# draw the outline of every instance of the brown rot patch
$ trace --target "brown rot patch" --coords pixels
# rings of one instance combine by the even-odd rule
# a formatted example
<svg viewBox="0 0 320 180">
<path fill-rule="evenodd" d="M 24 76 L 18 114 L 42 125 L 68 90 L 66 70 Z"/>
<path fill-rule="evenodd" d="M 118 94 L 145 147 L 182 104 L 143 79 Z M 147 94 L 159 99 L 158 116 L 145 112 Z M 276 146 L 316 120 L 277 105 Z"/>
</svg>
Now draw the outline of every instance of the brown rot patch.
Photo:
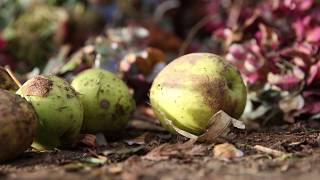
<svg viewBox="0 0 320 180">
<path fill-rule="evenodd" d="M 24 96 L 38 96 L 43 97 L 47 96 L 50 91 L 52 88 L 53 83 L 51 80 L 44 78 L 46 77 L 40 76 L 38 76 L 28 82 L 23 86 L 22 85 L 21 91 Z"/>
<path fill-rule="evenodd" d="M 107 109 L 110 105 L 109 101 L 104 99 L 100 101 L 100 107 L 104 109 Z"/>
<path fill-rule="evenodd" d="M 214 109 L 222 109 L 225 103 L 223 100 L 226 94 L 226 86 L 225 82 L 221 79 L 217 78 L 203 78 L 200 82 L 199 87 L 198 87 L 203 97 L 204 102 L 211 108 Z"/>
</svg>

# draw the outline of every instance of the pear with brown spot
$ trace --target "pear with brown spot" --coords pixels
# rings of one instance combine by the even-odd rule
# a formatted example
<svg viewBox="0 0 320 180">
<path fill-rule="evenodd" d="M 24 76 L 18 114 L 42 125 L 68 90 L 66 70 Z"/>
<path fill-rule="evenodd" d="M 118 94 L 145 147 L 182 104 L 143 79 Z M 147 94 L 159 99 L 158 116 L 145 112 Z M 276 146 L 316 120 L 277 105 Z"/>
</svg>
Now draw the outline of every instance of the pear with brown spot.
<svg viewBox="0 0 320 180">
<path fill-rule="evenodd" d="M 236 119 L 240 117 L 244 110 L 246 102 L 246 87 L 240 74 L 235 67 L 230 64 L 221 57 L 210 53 L 193 53 L 178 58 L 174 60 L 169 64 L 158 74 L 153 83 L 150 92 L 150 100 L 153 110 L 163 126 L 169 130 L 175 132 L 174 127 L 181 129 L 195 135 L 200 135 L 204 133 L 209 123 L 210 118 L 216 113 L 221 110 L 225 112 L 232 117 Z"/>
<path fill-rule="evenodd" d="M 29 80 L 16 92 L 23 97 L 33 105 L 39 118 L 38 127 L 36 133 L 36 137 L 32 145 L 34 148 L 39 149 L 67 148 L 71 147 L 74 142 L 79 135 L 83 120 L 83 106 L 76 92 L 67 81 L 55 76 L 44 76 L 40 75 Z"/>
<path fill-rule="evenodd" d="M 83 133 L 99 133 L 112 134 L 112 132 L 116 132 L 122 130 L 127 124 L 135 108 L 135 103 L 131 94 L 128 88 L 124 82 L 120 79 L 110 72 L 102 69 L 93 69 L 85 70 L 75 77 L 71 84 L 79 94 L 81 100 L 84 106 L 84 120 L 82 130 Z"/>
</svg>

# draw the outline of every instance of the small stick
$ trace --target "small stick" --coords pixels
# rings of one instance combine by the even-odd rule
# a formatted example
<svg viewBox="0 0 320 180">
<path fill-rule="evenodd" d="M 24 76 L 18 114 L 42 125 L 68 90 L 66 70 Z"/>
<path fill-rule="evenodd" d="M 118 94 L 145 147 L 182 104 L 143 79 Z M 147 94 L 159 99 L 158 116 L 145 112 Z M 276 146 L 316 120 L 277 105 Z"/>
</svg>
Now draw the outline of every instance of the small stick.
<svg viewBox="0 0 320 180">
<path fill-rule="evenodd" d="M 275 156 L 281 156 L 287 154 L 281 151 L 276 150 L 266 147 L 259 145 L 255 145 L 253 148 L 257 150 L 265 153 L 268 154 Z"/>
<path fill-rule="evenodd" d="M 9 67 L 10 66 L 6 66 L 4 67 L 7 72 L 9 75 L 14 81 L 18 86 L 20 88 L 22 85 L 18 79 L 16 77 Z"/>
</svg>

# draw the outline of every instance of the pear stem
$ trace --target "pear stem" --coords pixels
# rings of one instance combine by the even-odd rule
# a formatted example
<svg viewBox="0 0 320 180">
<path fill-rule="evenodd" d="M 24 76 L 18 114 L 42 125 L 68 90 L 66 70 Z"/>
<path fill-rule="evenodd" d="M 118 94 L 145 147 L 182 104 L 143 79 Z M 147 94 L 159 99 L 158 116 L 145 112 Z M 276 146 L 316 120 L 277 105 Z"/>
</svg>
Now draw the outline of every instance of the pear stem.
<svg viewBox="0 0 320 180">
<path fill-rule="evenodd" d="M 20 88 L 22 85 L 19 80 L 18 80 L 14 74 L 11 70 L 9 66 L 6 66 L 4 67 L 7 72 L 9 75 L 14 81 L 18 86 Z"/>
</svg>

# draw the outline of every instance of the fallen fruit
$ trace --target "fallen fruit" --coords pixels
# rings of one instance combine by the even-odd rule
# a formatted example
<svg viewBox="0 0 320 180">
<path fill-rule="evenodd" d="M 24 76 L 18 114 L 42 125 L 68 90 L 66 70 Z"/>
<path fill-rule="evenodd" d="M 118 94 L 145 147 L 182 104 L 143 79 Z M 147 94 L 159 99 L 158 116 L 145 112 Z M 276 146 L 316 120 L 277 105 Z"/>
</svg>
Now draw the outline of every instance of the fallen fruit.
<svg viewBox="0 0 320 180">
<path fill-rule="evenodd" d="M 0 90 L 0 162 L 8 161 L 15 158 L 23 153 L 31 144 L 35 135 L 37 122 L 37 117 L 35 112 L 31 104 L 30 104 L 24 99 L 15 94 L 5 90 Z"/>
<path fill-rule="evenodd" d="M 224 111 L 233 118 L 239 118 L 243 112 L 246 102 L 246 88 L 239 72 L 233 66 L 226 62 L 223 58 L 213 54 L 207 53 L 193 53 L 178 58 L 169 64 L 158 74 L 153 83 L 150 92 L 150 102 L 155 114 L 165 128 L 173 132 L 176 127 L 195 135 L 201 135 L 207 128 L 209 119 L 220 110 Z"/>
<path fill-rule="evenodd" d="M 71 84 L 74 87 L 76 91 L 80 93 L 80 98 L 84 106 L 84 120 L 82 128 L 82 133 L 98 133 L 100 132 L 108 134 L 123 129 L 128 122 L 130 117 L 134 110 L 135 104 L 133 99 L 126 84 L 120 79 L 110 72 L 105 70 L 99 69 L 89 69 L 77 75 Z"/>
<path fill-rule="evenodd" d="M 39 118 L 38 127 L 36 133 L 36 137 L 32 145 L 35 149 L 50 149 L 59 147 L 63 148 L 70 147 L 79 134 L 83 120 L 83 106 L 75 90 L 64 80 L 55 76 L 43 76 L 39 75 L 29 80 L 16 92 L 23 97 L 33 105 Z"/>
</svg>

